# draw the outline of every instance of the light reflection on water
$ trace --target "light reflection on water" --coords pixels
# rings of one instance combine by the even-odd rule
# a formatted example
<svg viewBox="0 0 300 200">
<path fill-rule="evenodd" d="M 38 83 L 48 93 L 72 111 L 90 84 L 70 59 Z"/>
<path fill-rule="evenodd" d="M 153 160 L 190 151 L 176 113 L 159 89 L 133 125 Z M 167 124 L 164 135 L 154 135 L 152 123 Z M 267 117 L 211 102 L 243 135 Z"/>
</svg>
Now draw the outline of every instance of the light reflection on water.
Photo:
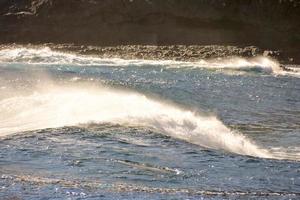
<svg viewBox="0 0 300 200">
<path fill-rule="evenodd" d="M 110 123 L 83 124 L 79 125 L 31 131 L 2 138 L 0 142 L 0 198 L 38 199 L 39 193 L 46 198 L 67 199 L 78 199 L 82 198 L 95 199 L 101 197 L 105 199 L 171 199 L 182 198 L 197 199 L 201 198 L 222 199 L 298 199 L 300 194 L 300 163 L 294 159 L 299 158 L 300 124 L 300 82 L 298 78 L 289 76 L 275 76 L 258 72 L 235 73 L 230 74 L 220 71 L 201 69 L 165 69 L 153 66 L 141 67 L 69 66 L 65 68 L 61 66 L 53 66 L 49 68 L 30 68 L 25 65 L 19 68 L 1 68 L 0 86 L 1 90 L 0 100 L 22 93 L 24 95 L 30 94 L 45 82 L 50 80 L 57 85 L 73 84 L 101 85 L 122 89 L 127 88 L 149 96 L 173 102 L 189 110 L 215 115 L 229 127 L 242 133 L 252 140 L 259 146 L 269 150 L 278 156 L 290 156 L 290 160 L 266 159 L 235 154 L 222 150 L 209 149 L 165 135 L 148 127 L 138 126 L 114 125 Z"/>
</svg>

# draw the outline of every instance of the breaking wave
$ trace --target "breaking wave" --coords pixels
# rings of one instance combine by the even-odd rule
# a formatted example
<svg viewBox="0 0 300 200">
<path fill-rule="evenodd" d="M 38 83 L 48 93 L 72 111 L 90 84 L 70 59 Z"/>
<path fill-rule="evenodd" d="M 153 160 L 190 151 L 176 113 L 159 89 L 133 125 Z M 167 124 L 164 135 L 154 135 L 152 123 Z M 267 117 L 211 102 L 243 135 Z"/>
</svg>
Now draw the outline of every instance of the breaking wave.
<svg viewBox="0 0 300 200">
<path fill-rule="evenodd" d="M 85 89 L 59 87 L 50 89 L 46 92 L 42 91 L 28 96 L 19 96 L 5 99 L 0 102 L 0 130 L 1 136 L 12 134 L 18 132 L 40 129 L 75 125 L 89 123 L 108 123 L 135 126 L 140 126 L 147 127 L 164 134 L 195 144 L 208 148 L 219 149 L 239 154 L 268 158 L 273 158 L 266 150 L 260 148 L 244 136 L 229 129 L 219 120 L 214 116 L 205 116 L 199 113 L 188 110 L 182 109 L 177 106 L 151 99 L 143 95 L 132 92 L 124 92 L 112 89 Z"/>
<path fill-rule="evenodd" d="M 66 53 L 54 51 L 47 47 L 41 48 L 29 48 L 21 47 L 17 48 L 3 48 L 0 52 L 0 63 L 20 63 L 44 65 L 76 65 L 93 66 L 116 67 L 141 66 L 156 66 L 168 68 L 201 68 L 229 70 L 246 71 L 251 71 L 287 75 L 293 74 L 292 72 L 286 73 L 280 66 L 278 62 L 267 57 L 241 58 L 236 57 L 219 59 L 201 60 L 194 62 L 189 62 L 166 60 L 129 60 L 117 58 L 109 58 L 109 59 L 90 56 L 86 56 L 69 53 Z"/>
</svg>

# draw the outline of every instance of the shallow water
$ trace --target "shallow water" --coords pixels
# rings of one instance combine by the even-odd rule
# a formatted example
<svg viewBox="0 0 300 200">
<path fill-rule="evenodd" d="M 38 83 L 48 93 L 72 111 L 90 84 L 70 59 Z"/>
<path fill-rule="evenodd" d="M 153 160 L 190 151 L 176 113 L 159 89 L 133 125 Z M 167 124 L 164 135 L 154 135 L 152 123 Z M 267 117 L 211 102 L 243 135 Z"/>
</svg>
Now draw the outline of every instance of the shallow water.
<svg viewBox="0 0 300 200">
<path fill-rule="evenodd" d="M 0 198 L 39 199 L 43 198 L 63 199 L 144 199 L 300 199 L 300 83 L 299 74 L 296 70 L 288 73 L 280 70 L 276 61 L 272 61 L 267 58 L 214 60 L 193 62 L 127 60 L 115 59 L 104 59 L 54 52 L 49 49 L 10 49 L 0 50 L 0 174 Z"/>
</svg>

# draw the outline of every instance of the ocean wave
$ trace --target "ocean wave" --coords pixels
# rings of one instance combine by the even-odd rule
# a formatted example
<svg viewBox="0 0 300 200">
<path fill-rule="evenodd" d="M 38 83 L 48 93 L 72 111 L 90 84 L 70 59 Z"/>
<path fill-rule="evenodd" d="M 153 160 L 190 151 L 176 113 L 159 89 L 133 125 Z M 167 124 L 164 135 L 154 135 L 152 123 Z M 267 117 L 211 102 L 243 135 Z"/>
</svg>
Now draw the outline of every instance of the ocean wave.
<svg viewBox="0 0 300 200">
<path fill-rule="evenodd" d="M 69 53 L 54 51 L 48 47 L 40 48 L 26 48 L 24 47 L 12 48 L 7 47 L 0 50 L 0 63 L 4 63 L 8 64 L 15 63 L 20 63 L 28 65 L 32 64 L 35 65 L 68 65 L 91 66 L 116 67 L 128 67 L 149 66 L 167 68 L 188 68 L 186 69 L 204 68 L 216 70 L 228 70 L 249 72 L 260 72 L 269 74 L 298 76 L 299 74 L 298 70 L 285 71 L 276 60 L 266 57 L 242 58 L 236 57 L 202 60 L 194 62 L 190 62 L 167 60 L 143 60 L 139 59 L 131 60 L 116 58 L 101 58 L 94 56 L 86 56 L 73 53 Z"/>
<path fill-rule="evenodd" d="M 62 87 L 60 86 L 46 91 L 37 92 L 31 95 L 8 98 L 0 101 L 0 130 L 1 136 L 32 130 L 67 126 L 90 123 L 108 123 L 124 125 L 148 127 L 160 133 L 195 144 L 208 148 L 219 149 L 239 154 L 248 155 L 266 158 L 272 158 L 268 151 L 259 147 L 244 136 L 227 128 L 223 123 L 214 116 L 206 116 L 200 113 L 184 109 L 172 104 L 157 100 L 152 99 L 140 94 L 132 92 L 124 92 L 112 89 L 97 88 L 99 89 L 76 88 Z"/>
</svg>

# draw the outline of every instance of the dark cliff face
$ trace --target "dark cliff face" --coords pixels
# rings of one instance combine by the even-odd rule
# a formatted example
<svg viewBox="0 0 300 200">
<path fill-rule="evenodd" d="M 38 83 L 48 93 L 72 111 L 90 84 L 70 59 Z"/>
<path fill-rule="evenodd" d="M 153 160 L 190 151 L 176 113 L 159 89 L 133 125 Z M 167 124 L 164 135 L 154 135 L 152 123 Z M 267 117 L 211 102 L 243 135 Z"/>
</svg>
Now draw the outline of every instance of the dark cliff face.
<svg viewBox="0 0 300 200">
<path fill-rule="evenodd" d="M 290 53 L 292 58 L 299 56 L 300 42 L 300 0 L 0 0 L 0 43 L 12 42 L 23 43 L 42 43 L 46 42 L 103 45 L 144 44 L 166 45 L 173 44 L 194 44 L 205 45 L 209 44 L 246 46 L 253 45 L 269 49 L 279 49 Z"/>
</svg>

